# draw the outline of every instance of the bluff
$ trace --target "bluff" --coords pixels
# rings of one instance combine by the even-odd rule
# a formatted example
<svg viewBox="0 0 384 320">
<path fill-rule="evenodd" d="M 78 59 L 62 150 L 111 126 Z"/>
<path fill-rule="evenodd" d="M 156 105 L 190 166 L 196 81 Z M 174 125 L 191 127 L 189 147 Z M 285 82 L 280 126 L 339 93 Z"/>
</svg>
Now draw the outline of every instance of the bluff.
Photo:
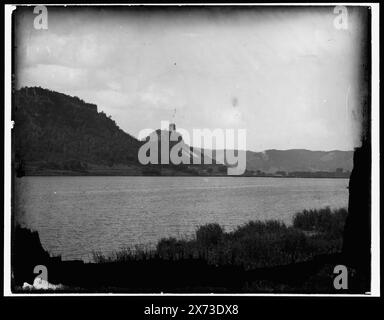
<svg viewBox="0 0 384 320">
<path fill-rule="evenodd" d="M 27 175 L 223 175 L 226 171 L 225 166 L 207 165 L 194 166 L 174 165 L 141 165 L 138 159 L 138 150 L 146 141 L 140 141 L 122 130 L 111 117 L 102 112 L 98 112 L 96 105 L 85 102 L 77 97 L 72 97 L 61 93 L 38 87 L 27 87 L 14 91 L 13 98 L 12 118 L 14 121 L 14 127 L 12 132 L 13 162 L 18 176 Z"/>
<path fill-rule="evenodd" d="M 16 163 L 35 164 L 54 169 L 80 169 L 90 163 L 106 166 L 112 166 L 116 164 L 132 164 L 137 165 L 137 151 L 140 145 L 139 141 L 119 128 L 115 122 L 103 112 L 98 112 L 96 105 L 87 103 L 78 98 L 45 89 L 36 88 L 23 88 L 13 93 L 13 118 L 14 122 L 13 137 L 14 159 Z"/>
</svg>

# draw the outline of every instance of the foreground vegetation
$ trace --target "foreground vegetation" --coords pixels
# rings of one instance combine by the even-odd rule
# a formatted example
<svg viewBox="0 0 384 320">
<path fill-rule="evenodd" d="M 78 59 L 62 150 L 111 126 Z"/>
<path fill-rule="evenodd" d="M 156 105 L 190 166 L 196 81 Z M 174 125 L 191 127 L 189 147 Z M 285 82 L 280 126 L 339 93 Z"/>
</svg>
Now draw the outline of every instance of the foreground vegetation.
<svg viewBox="0 0 384 320">
<path fill-rule="evenodd" d="M 202 292 L 317 293 L 337 293 L 333 285 L 334 275 L 333 271 L 334 265 L 347 264 L 341 251 L 347 210 L 341 209 L 333 210 L 327 208 L 319 210 L 305 210 L 295 215 L 290 226 L 278 221 L 252 221 L 227 233 L 219 224 L 210 224 L 199 227 L 191 239 L 183 239 L 169 238 L 160 240 L 155 249 L 128 249 L 116 252 L 109 257 L 94 253 L 94 262 L 88 263 L 81 261 L 62 261 L 60 257 L 51 257 L 42 247 L 37 233 L 20 227 L 16 228 L 14 238 L 13 275 L 13 291 L 24 292 L 24 282 L 32 284 L 36 276 L 33 272 L 35 265 L 45 265 L 49 271 L 49 282 L 56 285 L 64 292 L 150 292 L 190 292 L 198 293 Z M 360 278 L 351 268 L 351 275 L 348 280 L 350 293 L 364 293 L 368 279 Z"/>
<path fill-rule="evenodd" d="M 330 254 L 340 252 L 342 244 L 342 239 L 347 210 L 344 208 L 333 210 L 327 207 L 319 210 L 305 210 L 294 215 L 292 226 L 288 226 L 279 221 L 251 221 L 230 232 L 226 232 L 219 224 L 209 224 L 201 226 L 197 229 L 193 238 L 187 240 L 183 239 L 169 238 L 160 240 L 155 249 L 126 249 L 107 256 L 94 252 L 95 263 L 126 262 L 153 260 L 162 260 L 179 261 L 189 259 L 196 259 L 203 260 L 212 265 L 219 266 L 240 266 L 247 270 L 258 268 L 290 264 L 309 260 L 316 256 L 323 254 Z"/>
</svg>

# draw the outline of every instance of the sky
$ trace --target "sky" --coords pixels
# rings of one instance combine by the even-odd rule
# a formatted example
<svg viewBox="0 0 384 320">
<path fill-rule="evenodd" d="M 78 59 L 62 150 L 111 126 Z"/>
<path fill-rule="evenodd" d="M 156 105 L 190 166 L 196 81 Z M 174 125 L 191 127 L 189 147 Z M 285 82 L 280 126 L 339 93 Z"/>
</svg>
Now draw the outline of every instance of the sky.
<svg viewBox="0 0 384 320">
<path fill-rule="evenodd" d="M 290 9 L 278 8 L 183 8 L 147 10 L 134 7 L 111 10 L 107 8 L 48 8 L 48 29 L 34 29 L 33 6 L 21 9 L 15 14 L 16 28 L 16 87 L 38 86 L 68 94 L 98 105 L 98 110 L 110 115 L 123 130 L 137 137 L 140 130 L 160 127 L 161 121 L 174 121 L 178 127 L 190 132 L 194 129 L 246 129 L 247 149 L 255 151 L 270 149 L 350 150 L 359 145 L 359 122 L 356 116 L 360 106 L 361 81 L 359 74 L 361 63 L 362 24 L 359 10 L 348 8 L 347 29 L 336 29 L 334 22 L 335 18 L 334 7 Z"/>
</svg>

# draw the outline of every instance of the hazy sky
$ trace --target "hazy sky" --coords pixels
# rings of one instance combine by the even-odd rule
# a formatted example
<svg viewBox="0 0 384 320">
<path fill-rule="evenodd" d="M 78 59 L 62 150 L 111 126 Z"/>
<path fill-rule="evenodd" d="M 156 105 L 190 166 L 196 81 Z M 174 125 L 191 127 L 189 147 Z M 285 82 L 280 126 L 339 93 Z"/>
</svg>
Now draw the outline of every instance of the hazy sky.
<svg viewBox="0 0 384 320">
<path fill-rule="evenodd" d="M 148 11 L 138 10 L 76 9 L 70 8 L 48 9 L 48 30 L 35 30 L 33 26 L 33 6 L 16 15 L 18 30 L 16 37 L 17 50 L 16 61 L 18 86 L 39 86 L 69 94 L 98 105 L 98 109 L 111 116 L 123 130 L 135 136 L 144 128 L 160 128 L 160 120 L 172 120 L 173 110 L 177 109 L 175 119 L 177 126 L 189 130 L 193 128 L 245 128 L 247 132 L 247 148 L 253 150 L 303 148 L 314 150 L 351 150 L 356 144 L 357 125 L 352 112 L 359 104 L 359 46 L 361 42 L 359 11 L 348 10 L 348 30 L 339 30 L 334 27 L 333 7 L 304 10 L 274 8 L 266 10 L 166 10 Z"/>
</svg>

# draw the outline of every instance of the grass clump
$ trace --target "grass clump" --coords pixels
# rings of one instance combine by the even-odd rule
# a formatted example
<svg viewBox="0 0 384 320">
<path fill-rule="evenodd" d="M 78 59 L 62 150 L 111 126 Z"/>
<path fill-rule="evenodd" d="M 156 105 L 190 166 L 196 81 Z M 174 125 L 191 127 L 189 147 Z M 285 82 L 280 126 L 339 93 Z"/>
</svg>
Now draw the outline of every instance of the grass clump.
<svg viewBox="0 0 384 320">
<path fill-rule="evenodd" d="M 331 210 L 328 206 L 327 208 L 316 210 L 304 210 L 303 212 L 295 214 L 293 221 L 293 226 L 298 229 L 302 230 L 322 233 L 332 237 L 341 237 L 344 229 L 344 225 L 348 212 L 345 208 L 343 208 L 336 210 Z"/>
</svg>

